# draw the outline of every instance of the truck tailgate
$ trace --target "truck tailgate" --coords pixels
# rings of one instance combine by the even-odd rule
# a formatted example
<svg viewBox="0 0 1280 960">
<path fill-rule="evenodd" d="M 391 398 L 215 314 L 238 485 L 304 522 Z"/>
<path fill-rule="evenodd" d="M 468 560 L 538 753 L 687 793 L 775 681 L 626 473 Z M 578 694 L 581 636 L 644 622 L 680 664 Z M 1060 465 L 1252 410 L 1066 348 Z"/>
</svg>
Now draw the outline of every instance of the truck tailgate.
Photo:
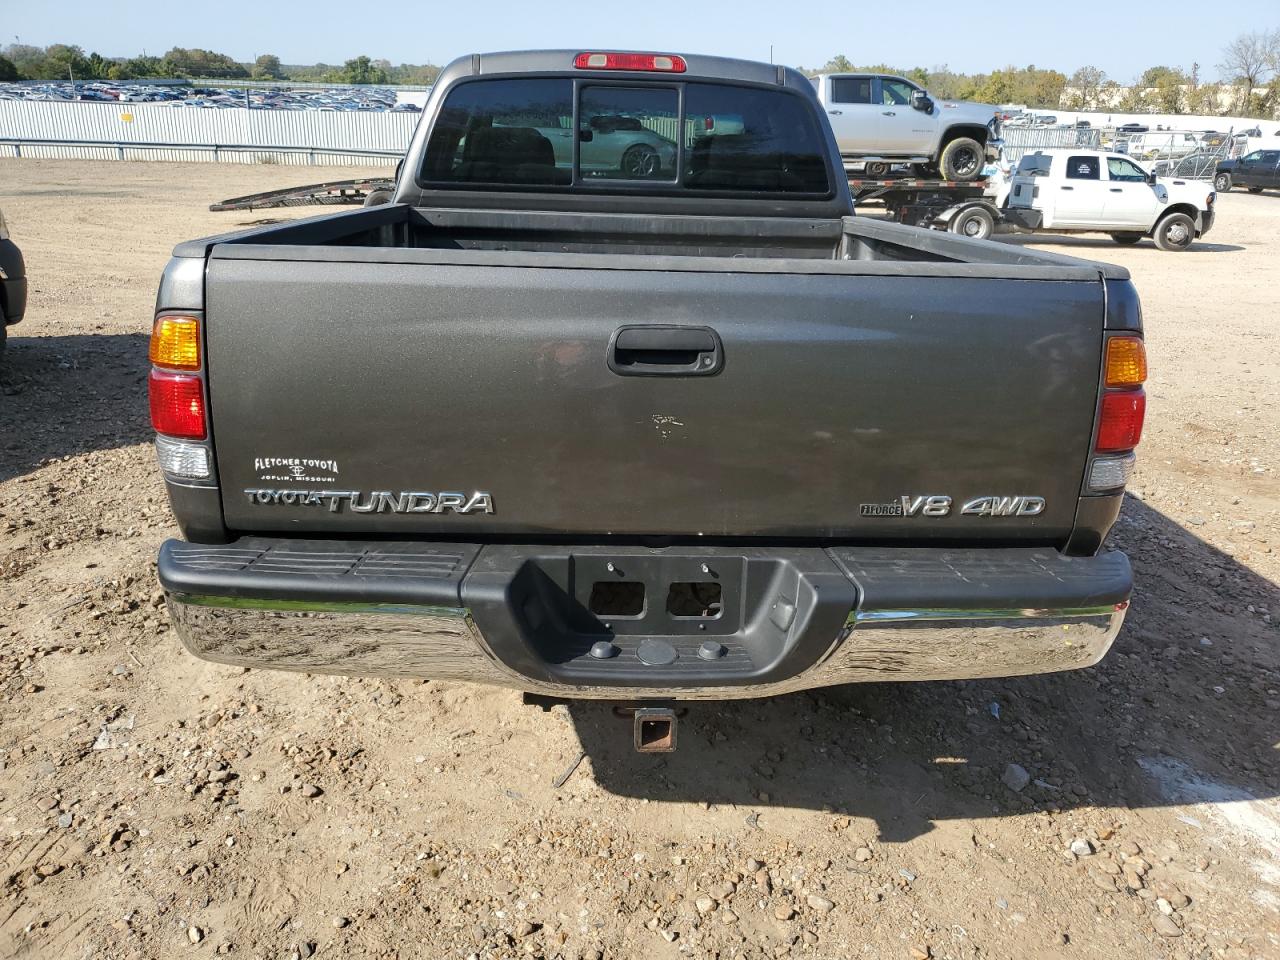
<svg viewBox="0 0 1280 960">
<path fill-rule="evenodd" d="M 628 257 L 627 269 L 551 268 L 514 265 L 253 258 L 248 250 L 223 258 L 214 250 L 206 274 L 206 337 L 212 430 L 227 526 L 233 530 L 328 534 L 642 536 L 1061 541 L 1073 525 L 1097 399 L 1104 305 L 1101 281 L 932 276 L 917 263 L 908 274 L 787 271 L 786 262 L 739 273 L 729 260 L 713 269 L 647 269 L 645 257 Z M 682 352 L 618 357 L 615 335 L 629 325 L 688 326 L 694 351 L 713 330 L 721 345 L 711 375 L 689 375 Z M 926 497 L 952 498 L 945 515 L 929 515 Z"/>
</svg>

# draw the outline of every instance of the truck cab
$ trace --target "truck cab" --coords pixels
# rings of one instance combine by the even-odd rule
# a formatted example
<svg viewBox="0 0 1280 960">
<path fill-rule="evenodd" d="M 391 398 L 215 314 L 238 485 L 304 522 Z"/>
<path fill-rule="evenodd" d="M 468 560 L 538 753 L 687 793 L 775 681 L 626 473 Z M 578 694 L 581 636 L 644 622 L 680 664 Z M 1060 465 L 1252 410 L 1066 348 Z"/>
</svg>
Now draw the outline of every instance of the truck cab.
<svg viewBox="0 0 1280 960">
<path fill-rule="evenodd" d="M 1154 176 L 1132 159 L 1119 153 L 1066 149 L 1031 153 L 1022 157 L 1012 182 L 1008 203 L 1010 216 L 1014 223 L 1028 228 L 1072 232 L 1107 232 L 1121 244 L 1134 243 L 1149 235 L 1162 250 L 1184 250 L 1212 227 L 1215 191 L 1201 182 Z"/>
<path fill-rule="evenodd" d="M 843 73 L 815 75 L 811 80 L 825 108 L 842 157 L 847 166 L 855 162 L 864 163 L 870 176 L 883 176 L 891 162 L 911 162 L 948 180 L 977 180 L 986 162 L 998 158 L 1000 143 L 999 110 L 993 106 L 935 99 L 921 86 L 900 76 L 869 73 Z"/>
</svg>

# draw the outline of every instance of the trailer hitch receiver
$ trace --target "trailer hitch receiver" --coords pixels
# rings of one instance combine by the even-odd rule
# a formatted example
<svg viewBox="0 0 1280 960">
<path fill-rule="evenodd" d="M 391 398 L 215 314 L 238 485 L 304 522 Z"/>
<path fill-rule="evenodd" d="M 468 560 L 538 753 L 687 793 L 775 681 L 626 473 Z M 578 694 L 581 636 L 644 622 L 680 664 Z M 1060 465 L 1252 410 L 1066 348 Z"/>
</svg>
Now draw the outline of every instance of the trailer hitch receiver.
<svg viewBox="0 0 1280 960">
<path fill-rule="evenodd" d="M 677 719 L 675 711 L 671 708 L 650 708 L 636 708 L 633 720 L 633 743 L 636 751 L 643 753 L 672 753 L 677 747 Z"/>
</svg>

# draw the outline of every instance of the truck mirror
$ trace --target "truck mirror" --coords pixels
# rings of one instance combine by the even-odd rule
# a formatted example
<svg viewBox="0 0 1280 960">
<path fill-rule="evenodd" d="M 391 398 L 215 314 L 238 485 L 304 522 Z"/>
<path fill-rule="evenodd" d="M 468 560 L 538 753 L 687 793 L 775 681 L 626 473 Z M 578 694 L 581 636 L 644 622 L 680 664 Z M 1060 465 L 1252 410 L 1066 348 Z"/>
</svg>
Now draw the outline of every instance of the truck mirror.
<svg viewBox="0 0 1280 960">
<path fill-rule="evenodd" d="M 912 92 L 911 101 L 911 105 L 914 109 L 929 113 L 933 107 L 933 103 L 925 91 L 917 90 Z"/>
</svg>

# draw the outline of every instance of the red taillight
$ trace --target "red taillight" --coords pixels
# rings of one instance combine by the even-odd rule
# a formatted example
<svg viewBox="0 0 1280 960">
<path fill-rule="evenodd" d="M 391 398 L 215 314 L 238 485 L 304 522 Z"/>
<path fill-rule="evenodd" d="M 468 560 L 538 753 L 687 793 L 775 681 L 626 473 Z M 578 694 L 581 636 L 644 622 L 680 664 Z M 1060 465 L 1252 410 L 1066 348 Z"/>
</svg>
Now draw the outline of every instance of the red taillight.
<svg viewBox="0 0 1280 960">
<path fill-rule="evenodd" d="M 169 373 L 152 369 L 149 380 L 150 413 L 153 427 L 159 433 L 174 437 L 186 439 L 203 440 L 206 436 L 205 408 L 201 380 L 196 376 Z"/>
<path fill-rule="evenodd" d="M 704 122 L 705 126 L 705 130 L 710 131 L 714 130 L 715 122 L 713 116 L 707 116 Z"/>
<path fill-rule="evenodd" d="M 685 61 L 682 57 L 671 55 L 634 53 L 584 52 L 578 54 L 574 60 L 574 67 L 580 69 L 684 73 L 688 69 Z"/>
<path fill-rule="evenodd" d="M 1140 440 L 1144 421 L 1146 400 L 1144 390 L 1133 390 L 1120 392 L 1108 392 L 1102 397 L 1101 412 L 1095 449 L 1098 453 L 1129 450 L 1137 446 Z"/>
</svg>

